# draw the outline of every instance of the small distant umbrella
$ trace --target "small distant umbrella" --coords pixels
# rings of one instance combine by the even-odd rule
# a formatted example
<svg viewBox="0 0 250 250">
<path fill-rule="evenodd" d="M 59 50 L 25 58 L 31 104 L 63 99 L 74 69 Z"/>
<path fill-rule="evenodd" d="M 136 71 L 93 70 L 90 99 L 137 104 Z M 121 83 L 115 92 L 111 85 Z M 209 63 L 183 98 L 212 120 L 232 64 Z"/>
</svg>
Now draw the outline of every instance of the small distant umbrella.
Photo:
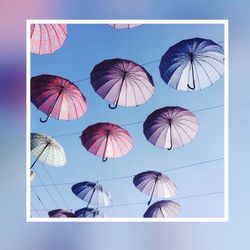
<svg viewBox="0 0 250 250">
<path fill-rule="evenodd" d="M 160 68 L 161 77 L 169 86 L 178 90 L 188 91 L 189 90 L 198 90 L 202 89 L 211 85 L 223 75 L 224 67 L 224 52 L 222 46 L 216 43 L 211 40 L 199 38 L 195 38 L 191 39 L 183 40 L 169 48 L 167 52 L 165 53 L 161 59 Z"/>
<path fill-rule="evenodd" d="M 150 206 L 147 210 L 144 215 L 144 218 L 152 218 L 150 217 L 159 218 L 164 218 L 173 217 L 177 215 L 180 211 L 181 210 L 181 206 L 176 202 L 169 200 L 160 200 L 162 201 L 158 201 Z"/>
<path fill-rule="evenodd" d="M 103 189 L 102 185 L 99 184 L 94 182 L 84 181 L 85 182 L 78 183 L 72 186 L 72 192 L 79 198 L 87 202 L 86 210 L 88 208 L 89 204 L 91 204 L 97 206 L 108 206 L 113 202 L 109 193 Z"/>
<path fill-rule="evenodd" d="M 62 166 L 66 164 L 66 159 L 64 151 L 62 146 L 53 138 L 45 134 L 31 133 L 31 152 L 35 157 L 36 155 L 36 159 L 31 166 L 31 170 L 36 163 L 38 159 L 39 160 L 50 166 L 58 167 Z"/>
<path fill-rule="evenodd" d="M 199 125 L 196 117 L 193 113 L 186 109 L 179 107 L 167 107 L 156 110 L 149 115 L 145 121 L 143 126 L 144 134 L 149 142 L 158 147 L 170 149 L 175 148 L 181 147 L 192 141 L 197 134 Z"/>
<path fill-rule="evenodd" d="M 85 98 L 77 86 L 68 80 L 59 76 L 43 74 L 35 77 L 32 77 L 31 82 L 31 100 L 34 105 L 40 110 L 48 116 L 45 120 L 40 119 L 41 122 L 46 122 L 49 117 L 53 117 L 57 119 L 64 120 L 71 120 L 80 118 L 86 111 L 87 107 L 86 100 Z"/>
<path fill-rule="evenodd" d="M 106 216 L 96 208 L 83 208 L 81 209 L 80 209 L 76 211 L 75 212 L 75 216 L 79 218 L 80 217 L 84 217 L 99 218 L 103 218 Z"/>
<path fill-rule="evenodd" d="M 34 179 L 36 175 L 34 171 L 31 170 L 30 173 L 30 181 L 34 181 L 32 180 Z"/>
<path fill-rule="evenodd" d="M 147 171 L 136 175 L 133 179 L 133 183 L 137 189 L 146 194 L 150 195 L 150 200 L 148 201 L 148 205 L 150 205 L 153 196 L 156 197 L 164 198 L 168 198 L 174 196 L 176 193 L 176 186 L 168 176 L 162 174 L 162 173 L 154 171 Z"/>
<path fill-rule="evenodd" d="M 82 133 L 81 137 L 82 145 L 91 153 L 97 156 L 101 156 L 104 163 L 108 158 L 115 158 L 123 156 L 127 154 L 132 148 L 133 140 L 128 131 L 124 129 L 117 125 L 109 123 L 97 123 L 86 128 Z"/>
<path fill-rule="evenodd" d="M 30 41 L 30 49 L 32 53 L 39 54 L 49 54 L 54 52 L 58 49 L 61 48 L 67 36 L 67 25 L 63 24 L 32 24 L 31 26 Z"/>
<path fill-rule="evenodd" d="M 107 24 L 110 26 L 116 29 L 131 29 L 140 25 L 142 24 Z"/>
<path fill-rule="evenodd" d="M 57 210 L 52 210 L 48 212 L 49 217 L 56 218 L 62 218 L 71 217 L 75 217 L 74 213 L 71 212 L 63 209 L 55 209 Z"/>
<path fill-rule="evenodd" d="M 113 59 L 105 60 L 94 67 L 91 73 L 91 83 L 95 91 L 99 95 L 105 100 L 110 101 L 109 107 L 114 110 L 118 105 L 128 107 L 137 106 L 147 102 L 149 98 L 153 95 L 154 89 L 154 85 L 152 77 L 146 70 L 146 69 L 134 62 L 129 60 L 122 59 Z M 110 104 L 114 104 L 113 106 Z"/>
</svg>

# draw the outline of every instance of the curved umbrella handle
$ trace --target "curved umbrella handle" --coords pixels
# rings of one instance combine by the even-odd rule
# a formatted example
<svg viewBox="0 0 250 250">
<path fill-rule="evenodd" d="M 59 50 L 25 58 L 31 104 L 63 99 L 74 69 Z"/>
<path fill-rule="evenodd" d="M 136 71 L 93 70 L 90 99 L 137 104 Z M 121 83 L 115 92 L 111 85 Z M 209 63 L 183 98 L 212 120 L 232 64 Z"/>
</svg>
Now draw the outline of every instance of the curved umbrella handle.
<svg viewBox="0 0 250 250">
<path fill-rule="evenodd" d="M 48 115 L 47 118 L 44 120 L 41 119 L 43 118 L 40 118 L 40 122 L 43 123 L 47 122 L 49 117 Z"/>
<path fill-rule="evenodd" d="M 112 104 L 110 104 L 107 106 L 111 109 L 116 109 L 118 105 L 118 102 L 116 102 L 116 103 L 113 107 Z"/>
<path fill-rule="evenodd" d="M 191 85 L 187 84 L 188 88 L 192 90 L 196 89 L 195 88 L 195 84 L 192 85 L 194 86 L 189 86 Z"/>
<path fill-rule="evenodd" d="M 172 148 L 172 142 L 171 145 L 168 149 L 167 147 L 167 150 L 171 150 Z"/>
<path fill-rule="evenodd" d="M 108 157 L 102 157 L 102 162 L 106 162 L 108 159 Z"/>
</svg>

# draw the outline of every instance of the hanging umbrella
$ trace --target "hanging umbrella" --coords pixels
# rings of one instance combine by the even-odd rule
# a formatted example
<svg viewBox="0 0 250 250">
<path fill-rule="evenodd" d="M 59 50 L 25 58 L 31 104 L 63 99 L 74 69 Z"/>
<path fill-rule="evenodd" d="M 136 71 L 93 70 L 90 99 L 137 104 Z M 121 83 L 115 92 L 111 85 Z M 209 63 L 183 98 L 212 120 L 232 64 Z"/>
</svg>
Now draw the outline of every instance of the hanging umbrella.
<svg viewBox="0 0 250 250">
<path fill-rule="evenodd" d="M 91 73 L 91 83 L 96 93 L 106 100 L 110 102 L 109 107 L 114 110 L 118 105 L 128 107 L 137 106 L 147 102 L 149 98 L 153 95 L 154 87 L 152 76 L 141 66 L 132 61 L 131 60 L 118 59 L 113 59 L 105 60 L 95 66 Z"/>
<path fill-rule="evenodd" d="M 116 29 L 131 29 L 137 26 L 142 25 L 140 24 L 107 24 L 110 26 Z"/>
<path fill-rule="evenodd" d="M 49 54 L 54 52 L 58 49 L 61 48 L 67 36 L 67 25 L 65 24 L 32 24 L 31 26 L 30 41 L 30 47 L 31 53 L 40 54 Z"/>
<path fill-rule="evenodd" d="M 168 198 L 174 196 L 176 193 L 176 187 L 175 185 L 169 177 L 159 172 L 153 171 L 147 171 L 136 175 L 133 179 L 133 183 L 137 189 L 144 193 L 148 195 L 150 195 L 150 200 L 148 201 L 148 205 L 150 205 L 153 196 L 156 197 L 164 198 Z"/>
<path fill-rule="evenodd" d="M 160 200 L 162 201 L 158 201 L 150 206 L 147 210 L 144 215 L 144 218 L 153 218 L 151 217 L 158 218 L 164 218 L 173 217 L 180 212 L 181 208 L 181 206 L 176 202 L 169 200 Z"/>
<path fill-rule="evenodd" d="M 132 138 L 128 132 L 128 131 L 124 129 L 117 125 L 109 123 L 97 123 L 86 128 L 82 133 L 81 137 L 82 145 L 91 153 L 97 156 L 101 156 L 104 163 L 108 158 L 115 158 L 120 157 L 125 155 L 132 149 L 133 143 Z"/>
<path fill-rule="evenodd" d="M 34 179 L 36 175 L 34 171 L 31 170 L 30 173 L 30 181 L 34 181 L 32 180 Z"/>
<path fill-rule="evenodd" d="M 87 202 L 87 205 L 85 209 L 87 209 L 90 203 L 91 204 L 97 206 L 108 206 L 113 202 L 109 193 L 103 189 L 102 185 L 98 184 L 98 182 L 94 183 L 96 182 L 83 181 L 85 182 L 78 183 L 72 186 L 72 192 L 79 198 Z"/>
<path fill-rule="evenodd" d="M 80 217 L 84 217 L 99 218 L 103 218 L 106 216 L 96 208 L 83 208 L 81 209 L 80 209 L 76 211 L 75 212 L 75 216 L 79 218 Z"/>
<path fill-rule="evenodd" d="M 41 122 L 46 122 L 50 116 L 62 120 L 71 120 L 80 118 L 85 112 L 87 107 L 86 100 L 81 92 L 78 87 L 68 80 L 59 76 L 43 74 L 35 77 L 32 77 L 31 82 L 31 100 L 34 105 L 40 110 L 48 116 L 45 120 L 40 119 Z"/>
<path fill-rule="evenodd" d="M 183 40 L 168 49 L 161 59 L 160 66 L 159 68 L 162 79 L 171 87 L 176 89 L 185 91 L 192 90 L 200 90 L 211 85 L 223 75 L 224 67 L 224 52 L 222 47 L 211 40 L 199 38 L 194 38 L 192 39 Z"/>
<path fill-rule="evenodd" d="M 156 110 L 149 115 L 145 121 L 143 126 L 144 134 L 149 142 L 158 147 L 170 149 L 175 148 L 181 147 L 192 141 L 197 134 L 199 125 L 196 117 L 193 113 L 186 109 L 179 107 L 166 107 Z"/>
<path fill-rule="evenodd" d="M 71 217 L 75 217 L 74 213 L 71 212 L 63 209 L 55 209 L 57 210 L 52 210 L 48 212 L 49 217 L 56 218 L 62 218 Z"/>
<path fill-rule="evenodd" d="M 64 151 L 61 145 L 53 138 L 45 134 L 31 133 L 31 152 L 35 157 L 36 155 L 36 159 L 31 166 L 31 170 L 36 163 L 38 159 L 39 160 L 50 166 L 58 167 L 62 166 L 66 164 L 66 159 Z"/>
</svg>

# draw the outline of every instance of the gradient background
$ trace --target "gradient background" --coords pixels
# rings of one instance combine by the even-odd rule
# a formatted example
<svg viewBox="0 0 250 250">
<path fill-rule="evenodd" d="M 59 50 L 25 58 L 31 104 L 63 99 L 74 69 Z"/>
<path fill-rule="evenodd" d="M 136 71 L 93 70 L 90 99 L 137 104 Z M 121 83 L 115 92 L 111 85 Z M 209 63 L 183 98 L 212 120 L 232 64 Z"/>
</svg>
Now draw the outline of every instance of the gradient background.
<svg viewBox="0 0 250 250">
<path fill-rule="evenodd" d="M 126 156 L 115 159 L 110 159 L 104 163 L 97 157 L 86 151 L 79 138 L 84 128 L 98 122 L 111 122 L 119 125 L 143 121 L 152 112 L 157 109 L 168 106 L 180 106 L 193 111 L 224 104 L 224 75 L 214 85 L 203 90 L 194 92 L 178 91 L 167 86 L 160 76 L 159 69 L 159 61 L 144 66 L 152 76 L 155 84 L 154 94 L 146 103 L 135 108 L 129 108 L 119 107 L 115 110 L 110 110 L 107 102 L 95 93 L 89 80 L 75 82 L 87 99 L 87 112 L 80 119 L 72 121 L 59 121 L 53 118 L 44 123 L 39 122 L 40 117 L 45 118 L 44 114 L 31 103 L 31 131 L 51 135 L 63 146 L 67 159 L 66 165 L 61 168 L 48 167 L 38 160 L 33 169 L 39 177 L 32 182 L 31 202 L 36 211 L 32 211 L 32 216 L 37 217 L 37 209 L 41 217 L 48 217 L 47 211 L 41 205 L 33 191 L 35 191 L 48 209 L 67 208 L 53 186 L 48 186 L 46 190 L 41 184 L 51 182 L 46 171 L 52 177 L 55 183 L 73 183 L 68 185 L 57 186 L 66 201 L 68 208 L 75 210 L 83 207 L 87 204 L 74 195 L 71 190 L 71 185 L 84 181 L 93 181 L 137 174 L 149 170 L 162 171 L 185 165 L 221 158 L 224 156 L 224 108 L 222 107 L 195 113 L 200 126 L 198 133 L 192 142 L 184 147 L 169 151 L 158 148 L 149 143 L 143 134 L 143 123 L 135 124 L 122 127 L 128 130 L 133 139 L 133 149 Z M 216 42 L 224 41 L 224 26 L 220 24 L 190 25 L 172 25 L 168 24 L 158 25 L 142 25 L 130 30 L 126 29 L 116 30 L 104 24 L 94 25 L 78 24 L 80 25 L 68 25 L 68 35 L 62 47 L 55 53 L 43 56 L 31 54 L 31 77 L 46 73 L 59 75 L 73 81 L 90 77 L 90 73 L 95 65 L 106 59 L 117 58 L 130 59 L 140 64 L 160 59 L 169 47 L 181 40 L 196 37 L 211 39 Z M 205 193 L 221 192 L 224 188 L 224 161 L 220 160 L 190 168 L 164 172 L 173 180 L 177 187 L 177 195 L 171 198 L 181 204 L 182 210 L 176 217 L 224 217 L 224 197 L 223 193 L 187 199 L 178 199 L 180 198 Z M 130 178 L 100 182 L 110 193 L 113 200 L 112 205 L 135 203 L 145 203 L 150 197 L 136 190 Z M 107 217 L 142 217 L 147 208 L 146 204 L 137 205 L 101 208 Z M 67 136 L 59 136 L 61 135 L 73 133 L 78 131 L 78 134 Z M 48 196 L 47 189 L 52 196 L 55 202 Z M 37 158 L 32 155 L 31 163 Z M 154 198 L 153 202 L 161 199 Z"/>
<path fill-rule="evenodd" d="M 3 117 L 1 121 L 1 154 L 2 158 L 0 183 L 1 193 L 1 203 L 4 210 L 1 215 L 0 242 L 3 250 L 16 249 L 63 249 L 153 249 L 151 248 L 182 250 L 187 249 L 198 250 L 245 249 L 248 244 L 249 231 L 248 214 L 250 204 L 248 182 L 249 178 L 248 149 L 249 128 L 250 124 L 249 113 L 249 94 L 250 86 L 246 78 L 249 67 L 249 52 L 250 36 L 249 31 L 249 12 L 250 4 L 246 1 L 218 1 L 212 0 L 208 3 L 199 1 L 156 1 L 127 1 L 123 4 L 117 1 L 109 1 L 101 2 L 93 1 L 78 1 L 54 1 L 52 5 L 51 1 L 23 1 L 19 3 L 15 1 L 3 1 L 1 8 L 1 35 L 1 53 L 1 113 Z M 60 18 L 64 19 L 71 18 L 87 19 L 96 18 L 110 19 L 115 18 L 168 19 L 229 19 L 230 31 L 230 211 L 230 223 L 170 223 L 166 224 L 148 223 L 85 223 L 25 223 L 25 172 L 23 171 L 25 163 L 25 20 L 29 18 Z"/>
</svg>

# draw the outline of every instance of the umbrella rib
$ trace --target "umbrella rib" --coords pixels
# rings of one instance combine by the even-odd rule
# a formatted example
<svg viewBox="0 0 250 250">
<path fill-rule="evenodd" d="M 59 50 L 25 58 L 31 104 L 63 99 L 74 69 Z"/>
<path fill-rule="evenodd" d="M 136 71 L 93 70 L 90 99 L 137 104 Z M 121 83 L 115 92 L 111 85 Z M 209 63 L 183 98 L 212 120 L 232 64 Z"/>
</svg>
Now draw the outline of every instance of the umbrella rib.
<svg viewBox="0 0 250 250">
<path fill-rule="evenodd" d="M 189 135 L 182 127 L 177 124 L 175 125 L 180 128 L 188 137 L 190 139 L 190 141 L 192 141 L 192 139 Z M 185 145 L 184 143 L 183 145 Z M 183 140 L 181 139 L 181 140 Z M 177 129 L 176 130 L 177 130 Z M 179 133 L 178 133 L 179 134 Z M 181 138 L 181 137 L 180 138 Z"/>
<path fill-rule="evenodd" d="M 217 74 L 221 77 L 222 77 L 222 76 L 217 70 L 214 66 L 207 61 L 201 58 L 200 59 L 200 60 L 206 63 L 212 68 L 214 69 L 214 72 L 215 70 Z"/>
<path fill-rule="evenodd" d="M 178 124 L 179 123 L 182 125 L 187 127 L 193 131 L 193 132 L 197 133 L 197 131 L 192 128 L 184 123 L 183 123 L 179 121 L 176 121 L 174 122 Z M 194 124 L 199 125 L 197 123 L 193 122 Z"/>
<path fill-rule="evenodd" d="M 42 38 L 42 33 L 43 35 L 42 30 L 42 24 L 39 24 L 40 31 L 40 35 L 39 48 L 39 54 L 41 54 Z"/>
<path fill-rule="evenodd" d="M 201 67 L 205 73 L 211 84 L 213 84 L 212 80 L 211 79 L 206 71 L 202 65 L 199 61 L 200 60 L 196 60 L 196 61 Z"/>
<path fill-rule="evenodd" d="M 58 37 L 58 34 L 56 30 L 52 24 L 51 26 L 53 29 L 56 35 L 58 42 L 59 40 L 60 48 L 62 45 L 59 35 Z M 56 24 L 57 25 L 61 28 L 60 25 Z"/>
<path fill-rule="evenodd" d="M 52 53 L 53 53 L 52 46 L 52 44 L 49 30 L 48 29 L 46 24 L 45 23 L 45 28 L 46 28 L 49 40 L 49 44 L 51 52 Z"/>
</svg>

